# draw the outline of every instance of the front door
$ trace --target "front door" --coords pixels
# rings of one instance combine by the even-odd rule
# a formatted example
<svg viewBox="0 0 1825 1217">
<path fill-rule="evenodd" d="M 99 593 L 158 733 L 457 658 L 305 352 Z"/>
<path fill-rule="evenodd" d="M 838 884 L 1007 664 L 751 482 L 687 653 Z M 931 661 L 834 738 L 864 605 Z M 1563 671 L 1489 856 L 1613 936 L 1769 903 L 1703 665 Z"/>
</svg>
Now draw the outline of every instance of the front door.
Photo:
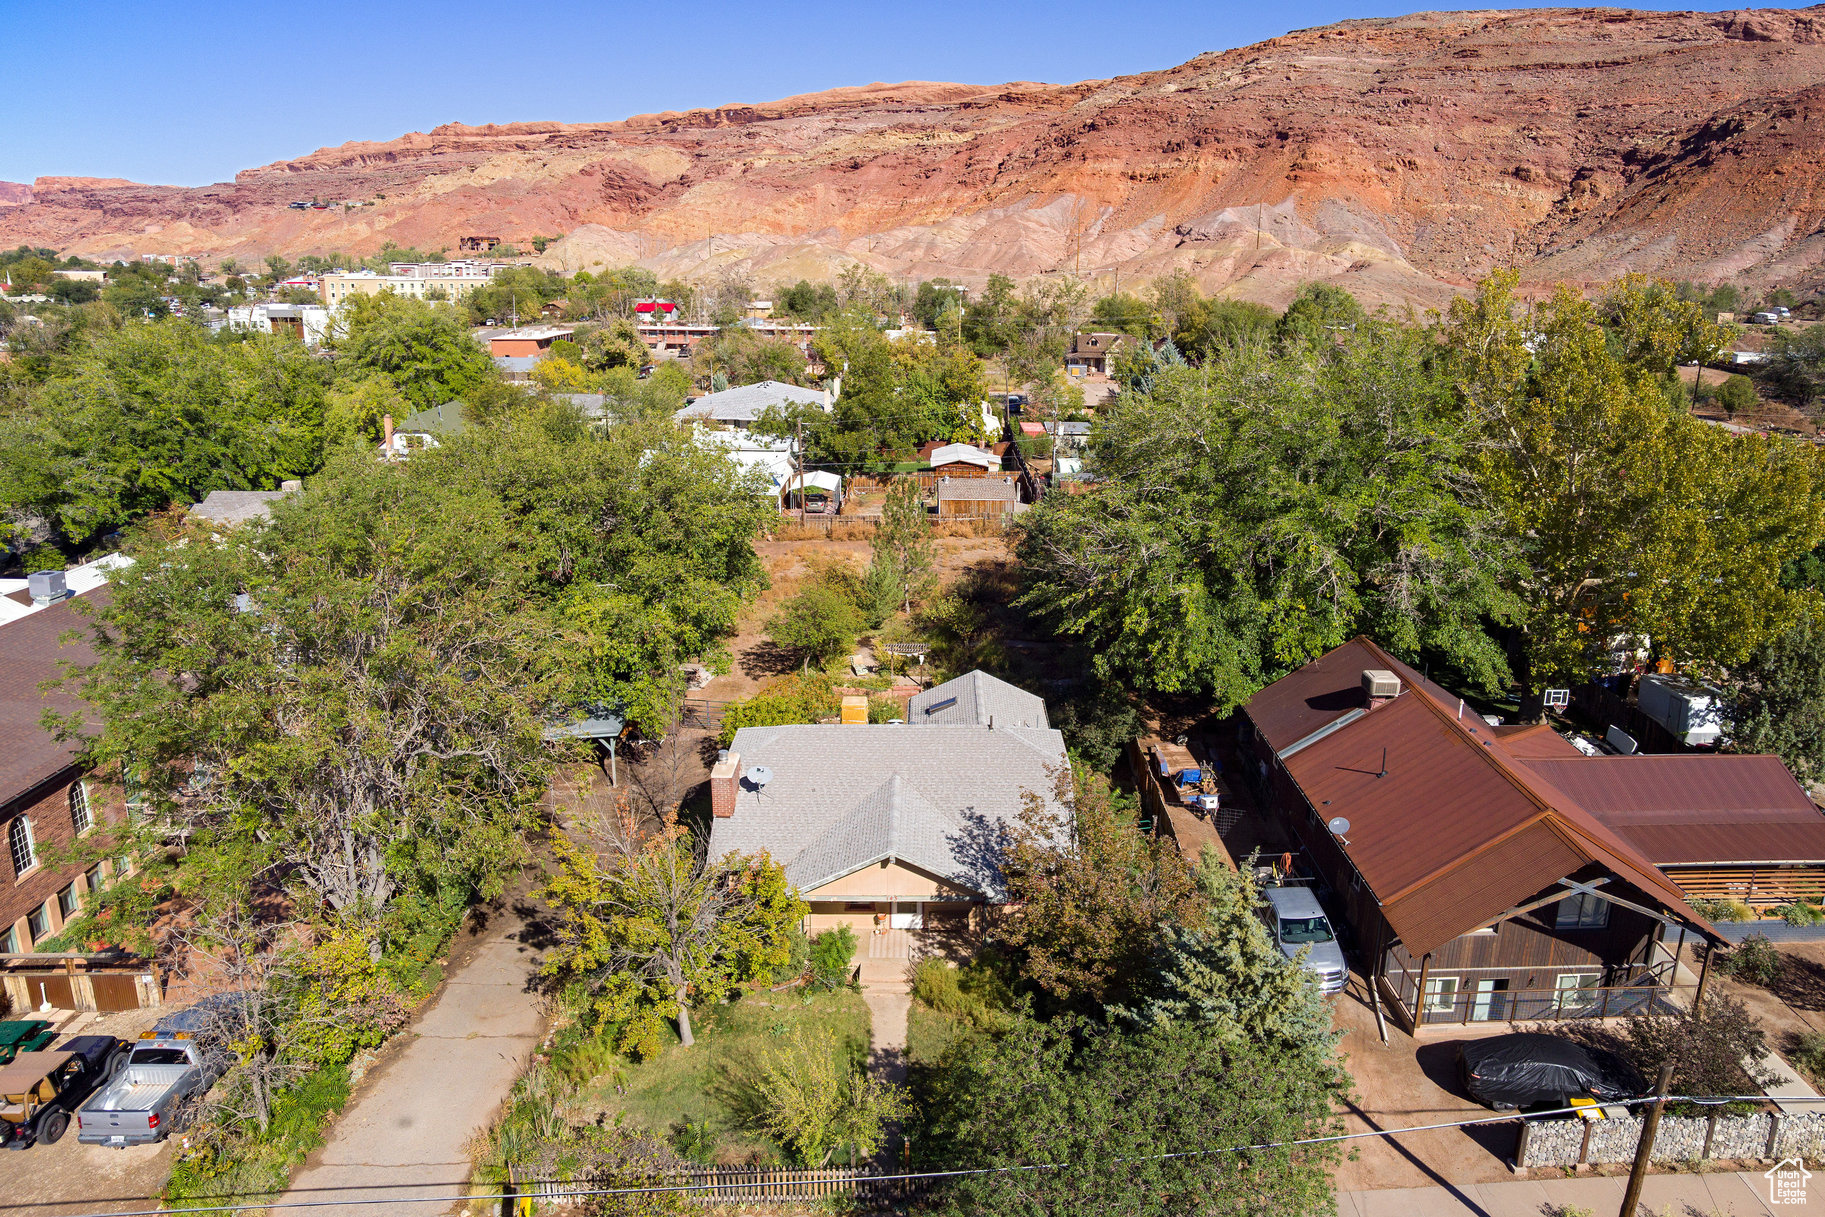
<svg viewBox="0 0 1825 1217">
<path fill-rule="evenodd" d="M 1474 1021 L 1499 1021 L 1505 1017 L 1505 995 L 1510 982 L 1506 978 L 1480 980 L 1475 983 L 1470 1018 Z"/>
<path fill-rule="evenodd" d="M 906 904 L 895 902 L 890 913 L 890 927 L 894 929 L 913 930 L 922 929 L 922 905 L 918 903 Z"/>
</svg>

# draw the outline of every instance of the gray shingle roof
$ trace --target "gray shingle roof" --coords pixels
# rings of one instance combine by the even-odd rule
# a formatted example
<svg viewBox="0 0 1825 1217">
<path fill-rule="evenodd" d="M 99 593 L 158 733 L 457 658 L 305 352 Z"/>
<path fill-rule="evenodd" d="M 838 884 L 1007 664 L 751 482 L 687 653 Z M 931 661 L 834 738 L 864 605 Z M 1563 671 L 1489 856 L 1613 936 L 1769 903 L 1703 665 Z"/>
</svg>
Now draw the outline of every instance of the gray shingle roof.
<svg viewBox="0 0 1825 1217">
<path fill-rule="evenodd" d="M 270 517 L 270 503 L 287 495 L 287 491 L 214 490 L 202 501 L 191 506 L 190 514 L 217 524 L 231 525 Z"/>
<path fill-rule="evenodd" d="M 763 765 L 773 773 L 764 790 L 742 781 L 732 817 L 713 820 L 710 855 L 768 852 L 801 891 L 808 891 L 889 857 L 963 889 L 998 899 L 1002 889 L 998 866 L 1000 850 L 1030 791 L 1055 805 L 1054 788 L 1066 758 L 1061 734 L 1046 728 L 961 725 L 914 730 L 905 725 L 817 725 L 742 728 L 732 743 L 746 774 Z"/>
<path fill-rule="evenodd" d="M 425 433 L 441 436 L 453 436 L 461 433 L 467 428 L 464 403 L 459 399 L 452 399 L 439 405 L 421 410 L 407 417 L 395 426 L 396 433 Z"/>
<path fill-rule="evenodd" d="M 976 670 L 920 693 L 910 699 L 908 722 L 915 725 L 989 725 L 991 718 L 997 727 L 1026 727 L 1047 728 L 1049 724 L 1043 699 L 1003 680 Z"/>
<path fill-rule="evenodd" d="M 682 420 L 697 418 L 728 422 L 754 422 L 769 407 L 794 402 L 828 407 L 829 399 L 825 392 L 769 380 L 749 385 L 735 387 L 702 396 L 678 410 L 675 416 Z"/>
<path fill-rule="evenodd" d="M 966 501 L 1017 501 L 1018 495 L 1013 475 L 1003 476 L 965 477 L 940 477 L 936 484 L 937 497 L 940 502 Z"/>
</svg>

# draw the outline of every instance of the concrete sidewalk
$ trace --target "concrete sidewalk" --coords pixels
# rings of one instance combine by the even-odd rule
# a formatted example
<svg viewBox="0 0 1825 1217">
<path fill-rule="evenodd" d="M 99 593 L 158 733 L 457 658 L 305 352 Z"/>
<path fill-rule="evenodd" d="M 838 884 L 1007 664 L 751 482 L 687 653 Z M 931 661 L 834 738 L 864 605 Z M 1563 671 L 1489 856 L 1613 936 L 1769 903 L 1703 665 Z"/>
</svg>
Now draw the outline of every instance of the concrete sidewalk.
<svg viewBox="0 0 1825 1217">
<path fill-rule="evenodd" d="M 532 983 L 540 962 L 536 951 L 524 942 L 526 923 L 511 912 L 501 915 L 447 979 L 443 991 L 404 1035 L 406 1042 L 368 1075 L 333 1127 L 327 1143 L 295 1174 L 286 1201 L 363 1201 L 309 1209 L 326 1217 L 380 1217 L 388 1213 L 431 1217 L 457 1207 L 429 1203 L 401 1204 L 405 1198 L 462 1195 L 470 1185 L 470 1142 L 487 1128 L 544 1034 L 544 1016 Z"/>
<path fill-rule="evenodd" d="M 1628 1180 L 1623 1176 L 1544 1179 L 1425 1188 L 1340 1192 L 1337 1199 L 1337 1217 L 1544 1217 L 1586 1209 L 1596 1217 L 1618 1214 Z M 1777 1217 L 1825 1211 L 1825 1171 L 1807 1188 L 1807 1203 L 1769 1204 L 1769 1181 L 1757 1173 L 1739 1173 L 1650 1175 L 1637 1212 L 1645 1217 Z"/>
</svg>

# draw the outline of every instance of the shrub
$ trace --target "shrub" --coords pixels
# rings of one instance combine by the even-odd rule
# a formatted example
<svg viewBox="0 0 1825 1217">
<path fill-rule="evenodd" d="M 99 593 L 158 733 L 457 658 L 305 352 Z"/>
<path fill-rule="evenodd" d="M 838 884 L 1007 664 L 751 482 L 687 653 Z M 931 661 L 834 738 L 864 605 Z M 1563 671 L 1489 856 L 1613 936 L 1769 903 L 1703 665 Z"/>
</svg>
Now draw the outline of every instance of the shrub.
<svg viewBox="0 0 1825 1217">
<path fill-rule="evenodd" d="M 1719 387 L 1716 395 L 1719 405 L 1732 415 L 1754 408 L 1758 403 L 1758 398 L 1752 381 L 1747 377 L 1740 375 L 1730 375 Z"/>
<path fill-rule="evenodd" d="M 796 1027 L 787 1043 L 763 1059 L 755 1085 L 762 1108 L 758 1123 L 806 1166 L 817 1167 L 827 1162 L 836 1148 L 847 1143 L 862 1157 L 872 1157 L 880 1147 L 884 1123 L 903 1118 L 909 1111 L 902 1089 L 866 1075 L 859 1063 L 848 1059 L 832 1035 L 808 1037 L 803 1027 Z"/>
<path fill-rule="evenodd" d="M 1768 938 L 1761 934 L 1751 934 L 1744 941 L 1727 952 L 1718 962 L 1718 966 L 1728 975 L 1752 984 L 1767 988 L 1778 982 L 1784 970 L 1784 959 Z"/>
<path fill-rule="evenodd" d="M 851 965 L 858 944 L 856 934 L 850 926 L 842 924 L 812 936 L 809 941 L 809 957 L 811 970 L 810 987 L 815 991 L 831 991 L 845 986 L 850 983 Z"/>
<path fill-rule="evenodd" d="M 1825 1078 L 1825 1032 L 1809 1031 L 1799 1035 L 1794 1047 L 1789 1054 L 1792 1063 L 1800 1069 L 1815 1078 Z"/>
<path fill-rule="evenodd" d="M 579 1088 L 606 1074 L 618 1078 L 621 1072 L 620 1058 L 611 1039 L 597 1031 L 589 1032 L 554 1052 L 550 1066 L 569 1087 Z"/>
<path fill-rule="evenodd" d="M 1825 920 L 1825 909 L 1804 901 L 1797 901 L 1779 910 L 1786 924 L 1797 926 L 1809 926 L 1818 924 Z"/>
<path fill-rule="evenodd" d="M 1712 922 L 1743 922 L 1757 919 L 1755 911 L 1745 902 L 1736 898 L 1724 899 L 1696 899 L 1691 902 L 1692 906 L 1702 917 Z"/>
<path fill-rule="evenodd" d="M 1006 963 L 999 955 L 987 952 L 962 968 L 956 968 L 943 959 L 929 958 L 921 961 L 914 970 L 913 995 L 931 1009 L 991 1032 L 1003 1030 L 1008 1026 L 1017 1002 L 1012 988 L 1004 974 Z"/>
<path fill-rule="evenodd" d="M 821 666 L 850 650 L 864 626 L 864 621 L 854 602 L 837 589 L 819 582 L 807 587 L 787 602 L 776 616 L 767 623 L 768 638 L 782 648 L 803 653 L 809 662 Z"/>
<path fill-rule="evenodd" d="M 836 715 L 840 710 L 840 700 L 834 692 L 830 678 L 821 673 L 804 673 L 781 678 L 767 683 L 753 698 L 726 706 L 719 741 L 724 748 L 732 742 L 735 732 L 745 726 L 766 726 L 813 723 Z"/>
</svg>

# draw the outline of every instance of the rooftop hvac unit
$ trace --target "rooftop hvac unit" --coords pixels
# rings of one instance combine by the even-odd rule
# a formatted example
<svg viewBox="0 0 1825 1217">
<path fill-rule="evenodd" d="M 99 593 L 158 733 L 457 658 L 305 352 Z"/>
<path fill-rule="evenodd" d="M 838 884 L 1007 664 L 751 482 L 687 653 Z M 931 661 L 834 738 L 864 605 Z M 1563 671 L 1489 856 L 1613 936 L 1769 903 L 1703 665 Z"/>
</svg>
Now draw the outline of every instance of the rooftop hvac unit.
<svg viewBox="0 0 1825 1217">
<path fill-rule="evenodd" d="M 66 575 L 62 570 L 47 570 L 28 573 L 28 588 L 34 604 L 40 607 L 58 602 L 68 595 Z"/>
<path fill-rule="evenodd" d="M 1362 673 L 1362 683 L 1366 696 L 1371 699 L 1390 699 L 1398 696 L 1401 690 L 1400 679 L 1392 672 L 1387 670 L 1365 669 Z"/>
</svg>

